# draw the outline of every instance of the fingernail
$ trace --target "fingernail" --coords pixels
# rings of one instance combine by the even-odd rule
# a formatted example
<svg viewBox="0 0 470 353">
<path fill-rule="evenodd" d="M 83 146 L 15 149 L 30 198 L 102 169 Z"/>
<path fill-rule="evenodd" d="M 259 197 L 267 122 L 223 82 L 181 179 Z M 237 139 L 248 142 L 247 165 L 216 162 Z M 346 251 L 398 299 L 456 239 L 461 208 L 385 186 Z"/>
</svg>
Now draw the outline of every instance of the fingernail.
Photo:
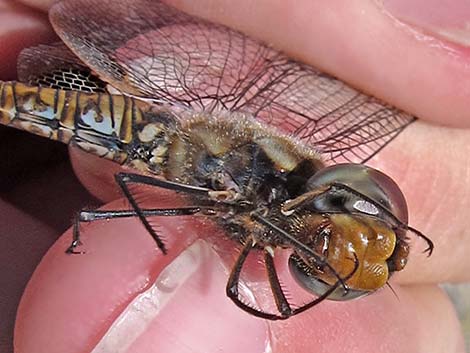
<svg viewBox="0 0 470 353">
<path fill-rule="evenodd" d="M 454 0 L 450 1 L 438 0 L 382 0 L 385 10 L 400 21 L 421 29 L 426 33 L 463 46 L 470 46 L 470 2 L 467 0 Z"/>
<path fill-rule="evenodd" d="M 227 277 L 227 270 L 216 253 L 207 242 L 197 241 L 182 253 L 162 271 L 153 285 L 133 299 L 114 322 L 92 352 L 96 353 L 113 352 L 120 353 L 143 352 L 214 352 L 223 347 L 224 352 L 265 352 L 268 344 L 269 331 L 265 321 L 254 318 L 239 309 L 226 297 L 224 288 Z"/>
</svg>

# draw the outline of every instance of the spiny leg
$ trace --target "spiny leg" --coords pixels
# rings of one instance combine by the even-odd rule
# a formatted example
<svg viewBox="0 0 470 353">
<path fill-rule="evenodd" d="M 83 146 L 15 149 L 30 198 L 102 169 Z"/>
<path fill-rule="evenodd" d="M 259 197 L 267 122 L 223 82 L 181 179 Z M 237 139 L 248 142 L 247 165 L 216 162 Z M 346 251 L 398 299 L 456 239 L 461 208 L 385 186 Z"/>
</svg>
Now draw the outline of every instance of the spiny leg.
<svg viewBox="0 0 470 353">
<path fill-rule="evenodd" d="M 80 223 L 85 222 L 92 222 L 98 220 L 134 217 L 139 216 L 135 210 L 82 210 L 76 215 L 73 227 L 73 238 L 72 242 L 66 251 L 66 253 L 73 254 L 81 254 L 82 252 L 74 250 L 81 244 L 80 237 Z M 178 216 L 193 215 L 202 211 L 201 207 L 182 207 L 180 208 L 150 209 L 140 209 L 144 217 L 159 216 Z"/>
<path fill-rule="evenodd" d="M 254 245 L 251 239 L 247 239 L 235 263 L 232 268 L 226 287 L 226 295 L 238 306 L 242 309 L 252 314 L 257 315 L 251 311 L 255 310 L 254 309 L 242 302 L 239 298 L 239 284 L 241 271 L 250 251 L 251 251 Z"/>
<path fill-rule="evenodd" d="M 123 218 L 133 217 L 137 216 L 136 211 L 132 210 L 83 210 L 79 212 L 80 222 L 90 222 L 98 220 L 108 219 Z M 168 208 L 141 209 L 142 214 L 147 217 L 156 216 L 178 216 L 193 215 L 202 211 L 202 208 L 198 206 L 194 206 L 192 207 Z"/>
<path fill-rule="evenodd" d="M 359 262 L 357 257 L 354 253 L 355 259 L 354 258 L 355 264 L 354 268 L 348 276 L 339 280 L 328 289 L 325 293 L 309 302 L 293 310 L 292 309 L 282 289 L 274 264 L 273 257 L 270 252 L 265 250 L 265 256 L 264 258 L 270 284 L 277 307 L 282 316 L 276 318 L 279 319 L 286 319 L 302 312 L 318 304 L 328 298 L 331 294 L 354 274 L 357 270 L 359 266 Z"/>
<path fill-rule="evenodd" d="M 410 226 L 407 226 L 406 229 L 412 232 L 417 236 L 422 239 L 427 243 L 427 247 L 423 252 L 423 253 L 427 253 L 428 258 L 433 252 L 434 248 L 434 244 L 431 239 L 418 230 Z"/>
<path fill-rule="evenodd" d="M 280 318 L 278 315 L 263 312 L 247 304 L 240 299 L 239 291 L 239 287 L 240 277 L 241 271 L 250 251 L 254 248 L 254 243 L 252 239 L 248 238 L 245 243 L 233 267 L 228 280 L 226 287 L 226 295 L 240 308 L 246 312 L 257 317 L 272 320 L 276 320 Z"/>
<path fill-rule="evenodd" d="M 131 205 L 137 216 L 146 229 L 155 241 L 162 252 L 166 255 L 167 251 L 163 242 L 148 221 L 130 190 L 128 184 L 131 183 L 158 187 L 182 192 L 207 196 L 210 190 L 204 188 L 172 182 L 138 174 L 130 173 L 119 173 L 115 175 L 115 179 L 127 199 Z"/>
<path fill-rule="evenodd" d="M 324 257 L 320 255 L 315 252 L 310 248 L 291 235 L 287 232 L 280 228 L 269 220 L 256 212 L 255 212 L 251 214 L 252 219 L 267 227 L 278 234 L 286 243 L 291 245 L 296 251 L 304 253 L 309 256 L 315 259 L 318 263 L 322 264 L 329 269 L 332 273 L 338 280 L 346 291 L 347 287 L 343 280 L 333 267 L 328 263 Z"/>
<path fill-rule="evenodd" d="M 273 296 L 278 310 L 281 314 L 282 317 L 290 317 L 292 314 L 292 310 L 288 301 L 282 289 L 277 273 L 273 259 L 273 255 L 269 250 L 265 249 L 264 252 L 264 259 L 270 285 Z"/>
<path fill-rule="evenodd" d="M 253 249 L 254 245 L 251 239 L 248 239 L 237 259 L 231 272 L 226 288 L 226 294 L 239 308 L 254 316 L 270 320 L 283 320 L 300 313 L 318 304 L 329 297 L 331 294 L 354 274 L 358 268 L 359 262 L 356 255 L 355 258 L 355 267 L 348 276 L 340 279 L 329 288 L 324 294 L 305 304 L 293 310 L 290 307 L 277 278 L 277 274 L 273 271 L 270 276 L 276 280 L 272 281 L 270 278 L 270 284 L 274 283 L 272 287 L 273 293 L 279 291 L 280 293 L 273 294 L 277 305 L 280 312 L 285 311 L 284 315 L 269 313 L 262 311 L 247 304 L 240 299 L 238 287 L 239 285 L 241 271 L 249 253 Z M 272 259 L 265 263 L 269 272 L 269 267 L 275 268 Z M 265 262 L 268 255 L 271 258 L 271 254 L 265 255 Z M 292 311 L 288 314 L 288 310 L 290 310 Z M 289 309 L 285 309 L 287 306 Z"/>
</svg>

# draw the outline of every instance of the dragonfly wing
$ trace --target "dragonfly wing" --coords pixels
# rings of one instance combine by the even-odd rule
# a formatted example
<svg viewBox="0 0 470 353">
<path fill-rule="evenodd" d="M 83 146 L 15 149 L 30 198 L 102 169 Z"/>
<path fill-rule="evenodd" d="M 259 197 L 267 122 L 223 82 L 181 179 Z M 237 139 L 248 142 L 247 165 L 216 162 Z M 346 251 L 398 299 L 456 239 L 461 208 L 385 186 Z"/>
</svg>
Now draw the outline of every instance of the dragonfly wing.
<svg viewBox="0 0 470 353">
<path fill-rule="evenodd" d="M 211 111 L 226 110 L 246 112 L 297 137 L 321 152 L 327 162 L 364 162 L 371 158 L 413 121 L 413 117 L 356 90 L 344 83 L 311 67 L 298 62 L 271 48 L 236 31 L 192 17 L 156 0 L 105 0 L 98 2 L 87 0 L 62 1 L 53 6 L 50 13 L 51 22 L 58 34 L 77 56 L 104 80 L 124 93 L 149 99 L 156 103 L 184 106 L 197 111 Z"/>
<path fill-rule="evenodd" d="M 95 75 L 88 66 L 83 63 L 62 41 L 48 45 L 40 45 L 24 49 L 20 54 L 18 58 L 18 76 L 20 81 L 32 85 L 36 85 L 44 87 L 57 88 L 69 90 L 75 90 L 87 92 L 104 92 L 106 84 Z"/>
<path fill-rule="evenodd" d="M 277 67 L 268 67 L 260 81 L 257 89 L 251 96 L 240 102 L 239 110 L 248 110 L 258 118 L 295 136 L 306 144 L 314 146 L 327 162 L 341 163 L 346 162 L 364 163 L 371 158 L 390 142 L 407 126 L 415 120 L 413 116 L 353 88 L 342 81 L 306 65 L 288 59 L 280 60 Z"/>
<path fill-rule="evenodd" d="M 86 0 L 61 2 L 52 7 L 49 14 L 51 23 L 60 37 L 80 59 L 88 65 L 104 80 L 126 93 L 143 97 L 173 101 L 170 73 L 178 69 L 178 58 L 174 52 L 177 47 L 172 46 L 177 43 L 174 39 L 166 40 L 164 33 L 158 33 L 164 28 L 182 23 L 187 24 L 192 22 L 199 23 L 190 17 L 170 7 L 159 2 L 140 0 L 135 1 L 107 0 L 97 2 Z M 192 39 L 192 34 L 181 30 L 179 41 Z M 178 87 L 174 89 L 178 92 L 181 82 L 174 82 Z"/>
</svg>

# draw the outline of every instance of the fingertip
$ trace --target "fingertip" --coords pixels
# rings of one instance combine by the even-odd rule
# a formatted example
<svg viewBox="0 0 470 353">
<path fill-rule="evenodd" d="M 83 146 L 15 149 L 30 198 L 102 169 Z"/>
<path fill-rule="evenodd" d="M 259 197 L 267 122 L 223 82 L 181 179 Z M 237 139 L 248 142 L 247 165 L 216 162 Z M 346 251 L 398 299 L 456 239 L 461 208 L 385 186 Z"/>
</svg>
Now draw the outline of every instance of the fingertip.
<svg viewBox="0 0 470 353">
<path fill-rule="evenodd" d="M 0 54 L 0 76 L 3 80 L 16 79 L 16 59 L 21 50 L 26 47 L 29 47 L 41 42 L 49 42 L 56 37 L 49 24 L 46 15 L 38 13 L 34 10 L 18 3 L 10 2 L 0 1 Z"/>
<path fill-rule="evenodd" d="M 170 251 L 165 257 L 156 248 L 155 243 L 136 219 L 105 221 L 82 225 L 82 234 L 84 255 L 65 255 L 64 251 L 71 241 L 70 231 L 61 237 L 44 258 L 32 278 L 22 299 L 18 313 L 15 336 L 15 346 L 18 353 L 40 352 L 59 353 L 91 351 L 104 352 L 121 350 L 127 352 L 188 352 L 215 351 L 223 346 L 227 352 L 252 351 L 263 351 L 266 343 L 267 325 L 263 320 L 256 320 L 233 305 L 225 295 L 224 289 L 227 277 L 227 270 L 208 244 L 197 240 L 199 233 L 207 233 L 195 221 L 187 220 L 161 219 L 158 229 Z M 119 201 L 108 206 L 116 208 L 123 207 Z"/>
<path fill-rule="evenodd" d="M 145 287 L 153 264 L 152 254 L 155 250 L 150 243 L 145 244 L 146 238 L 133 235 L 131 241 L 119 235 L 127 232 L 134 235 L 133 226 L 126 223 L 117 221 L 122 233 L 102 225 L 82 226 L 84 246 L 80 250 L 87 252 L 83 255 L 68 255 L 64 253 L 71 240 L 71 235 L 69 231 L 57 241 L 42 260 L 29 283 L 22 298 L 18 312 L 15 333 L 15 347 L 17 352 L 67 352 L 90 351 L 103 332 L 105 326 L 110 324 L 121 306 L 128 300 L 127 296 Z M 128 251 L 120 252 L 122 246 Z"/>
<path fill-rule="evenodd" d="M 255 320 L 232 304 L 225 295 L 224 286 L 228 273 L 208 243 L 201 241 L 197 241 L 176 258 L 158 277 L 155 284 L 135 298 L 131 304 L 120 314 L 120 324 L 112 327 L 101 340 L 96 349 L 106 351 L 116 349 L 116 339 L 127 337 L 125 343 L 119 342 L 119 346 L 127 345 L 127 352 L 214 352 L 223 348 L 224 352 L 266 352 L 267 333 L 268 325 L 261 320 Z"/>
<path fill-rule="evenodd" d="M 389 145 L 372 159 L 368 164 L 383 171 L 398 183 L 406 198 L 410 217 L 409 224 L 423 233 L 433 241 L 434 247 L 431 257 L 421 252 L 427 248 L 427 243 L 411 232 L 409 232 L 411 251 L 409 261 L 404 271 L 397 274 L 401 284 L 455 282 L 467 282 L 470 277 L 470 263 L 467 259 L 470 246 L 468 229 L 470 220 L 466 213 L 459 211 L 470 208 L 470 190 L 468 186 L 468 166 L 470 161 L 469 154 L 462 152 L 468 150 L 469 130 L 439 127 L 418 121 L 409 127 Z"/>
<path fill-rule="evenodd" d="M 464 344 L 460 326 L 451 303 L 442 290 L 435 286 L 424 286 L 406 287 L 394 286 L 397 297 L 390 290 L 384 289 L 367 297 L 352 302 L 325 302 L 304 315 L 283 322 L 273 328 L 273 333 L 277 338 L 274 352 L 288 353 L 305 351 L 305 346 L 318 352 L 352 353 L 369 352 L 401 353 L 406 352 L 444 352 L 464 353 Z"/>
<path fill-rule="evenodd" d="M 387 289 L 357 301 L 340 303 L 327 301 L 304 313 L 284 321 L 272 322 L 253 317 L 238 308 L 225 295 L 225 287 L 229 270 L 210 244 L 199 239 L 215 232 L 211 225 L 201 224 L 192 217 L 176 219 L 162 218 L 159 222 L 159 231 L 169 248 L 169 255 L 163 256 L 151 238 L 136 219 L 102 221 L 82 225 L 83 249 L 87 254 L 74 256 L 63 254 L 72 239 L 70 231 L 60 238 L 43 259 L 32 278 L 22 299 L 18 313 L 15 335 L 15 348 L 17 353 L 48 352 L 70 353 L 87 351 L 98 352 L 120 351 L 125 352 L 211 352 L 221 348 L 226 352 L 258 352 L 270 349 L 274 352 L 306 352 L 314 348 L 319 352 L 403 352 L 409 348 L 415 352 L 440 352 L 434 348 L 450 347 L 449 352 L 461 353 L 462 342 L 456 318 L 451 306 L 439 290 L 432 286 L 412 288 L 395 287 L 399 300 Z M 124 206 L 120 200 L 107 206 L 115 209 Z"/>
</svg>

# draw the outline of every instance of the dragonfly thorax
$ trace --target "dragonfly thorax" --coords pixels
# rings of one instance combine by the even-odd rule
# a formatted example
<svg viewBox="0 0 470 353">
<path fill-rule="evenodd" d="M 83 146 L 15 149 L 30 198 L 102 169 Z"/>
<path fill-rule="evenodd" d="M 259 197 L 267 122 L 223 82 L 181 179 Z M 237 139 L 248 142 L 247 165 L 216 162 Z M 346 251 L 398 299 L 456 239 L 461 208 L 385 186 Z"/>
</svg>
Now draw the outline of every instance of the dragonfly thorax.
<svg viewBox="0 0 470 353">
<path fill-rule="evenodd" d="M 301 192 L 309 177 L 324 166 L 315 151 L 301 146 L 294 140 L 275 131 L 247 116 L 240 114 L 229 119 L 202 114 L 183 123 L 170 138 L 164 171 L 166 179 L 192 185 L 201 186 L 214 190 L 233 190 L 248 202 L 265 204 L 296 196 L 295 194 Z"/>
<path fill-rule="evenodd" d="M 255 224 L 250 216 L 252 212 L 263 214 L 274 222 L 283 218 L 280 212 L 282 204 L 287 200 L 294 198 L 303 193 L 310 177 L 324 167 L 316 152 L 301 146 L 293 139 L 269 128 L 242 114 L 227 119 L 223 116 L 217 116 L 200 114 L 179 125 L 169 139 L 162 175 L 168 180 L 218 191 L 230 191 L 238 196 L 231 202 L 223 202 L 224 216 L 220 217 L 219 223 L 227 230 L 227 234 L 240 240 L 249 234 L 258 240 L 260 245 L 272 243 L 273 235 L 264 227 Z M 192 202 L 199 203 L 208 201 L 195 198 Z"/>
</svg>

